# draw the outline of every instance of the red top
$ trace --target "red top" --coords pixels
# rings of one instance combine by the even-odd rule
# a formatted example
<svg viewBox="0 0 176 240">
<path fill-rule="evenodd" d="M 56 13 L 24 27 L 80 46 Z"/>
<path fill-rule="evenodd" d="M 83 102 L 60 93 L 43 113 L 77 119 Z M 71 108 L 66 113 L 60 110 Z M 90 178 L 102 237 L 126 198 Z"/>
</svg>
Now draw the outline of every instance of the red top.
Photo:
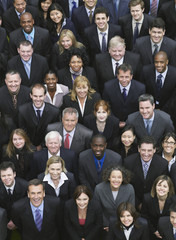
<svg viewBox="0 0 176 240">
<path fill-rule="evenodd" d="M 79 224 L 81 225 L 85 225 L 85 219 L 79 219 Z"/>
</svg>

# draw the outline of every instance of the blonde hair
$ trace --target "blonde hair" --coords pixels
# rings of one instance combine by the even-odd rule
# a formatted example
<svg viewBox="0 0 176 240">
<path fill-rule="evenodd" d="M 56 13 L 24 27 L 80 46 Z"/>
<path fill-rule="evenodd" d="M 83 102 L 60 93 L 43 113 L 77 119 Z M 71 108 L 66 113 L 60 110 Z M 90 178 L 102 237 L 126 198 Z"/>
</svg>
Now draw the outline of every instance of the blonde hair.
<svg viewBox="0 0 176 240">
<path fill-rule="evenodd" d="M 113 47 L 123 46 L 125 49 L 126 45 L 125 47 L 125 43 L 124 39 L 119 36 L 115 36 L 112 38 L 111 39 L 109 42 L 109 48 L 115 48 Z"/>
<path fill-rule="evenodd" d="M 61 163 L 62 168 L 62 172 L 65 172 L 66 174 L 67 171 L 65 167 L 65 163 L 63 159 L 59 156 L 53 156 L 49 158 L 46 164 L 45 174 L 46 176 L 49 172 L 49 166 L 52 164 L 57 163 Z"/>
</svg>

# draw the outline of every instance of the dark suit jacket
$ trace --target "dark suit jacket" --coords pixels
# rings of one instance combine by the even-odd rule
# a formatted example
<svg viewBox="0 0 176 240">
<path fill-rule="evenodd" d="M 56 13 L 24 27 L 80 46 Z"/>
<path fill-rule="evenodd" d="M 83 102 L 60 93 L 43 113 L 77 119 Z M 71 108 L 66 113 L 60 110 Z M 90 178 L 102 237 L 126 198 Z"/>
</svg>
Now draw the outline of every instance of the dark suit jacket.
<svg viewBox="0 0 176 240">
<path fill-rule="evenodd" d="M 7 232 L 7 214 L 5 209 L 1 208 L 0 209 L 0 228 L 1 230 L 0 235 L 0 239 L 2 240 L 6 240 Z"/>
<path fill-rule="evenodd" d="M 138 82 L 134 80 L 131 81 L 131 84 L 130 89 L 125 102 L 124 100 L 120 89 L 119 82 L 117 79 L 113 79 L 113 80 L 106 82 L 104 87 L 103 98 L 104 100 L 108 101 L 111 107 L 112 113 L 121 121 L 126 121 L 128 115 L 138 110 L 138 100 L 139 96 L 145 93 L 145 88 L 144 84 Z"/>
<path fill-rule="evenodd" d="M 174 240 L 173 229 L 173 225 L 171 224 L 169 216 L 164 216 L 166 217 L 161 217 L 159 221 L 158 228 L 160 235 L 162 236 L 162 240 Z"/>
<path fill-rule="evenodd" d="M 173 164 L 172 165 L 170 171 L 170 176 L 174 185 L 176 191 L 176 163 L 175 163 Z"/>
<path fill-rule="evenodd" d="M 60 220 L 61 216 L 59 216 L 61 212 L 60 207 L 60 203 L 59 199 L 54 197 L 48 196 L 47 195 L 44 199 L 44 205 L 43 218 L 42 227 L 41 231 L 38 231 L 35 224 L 30 204 L 30 202 L 29 198 L 24 198 L 18 201 L 13 205 L 12 214 L 12 220 L 14 223 L 18 228 L 21 233 L 22 237 L 23 240 L 30 240 L 34 239 L 41 240 L 57 240 L 59 239 L 58 234 L 61 230 L 60 224 Z"/>
<path fill-rule="evenodd" d="M 6 32 L 4 28 L 0 27 L 0 84 L 1 86 L 4 82 L 3 83 L 5 76 L 6 70 L 8 57 L 9 53 L 9 48 L 7 38 Z M 0 2 L 1 4 L 1 0 Z"/>
<path fill-rule="evenodd" d="M 41 145 L 44 140 L 46 129 L 49 123 L 51 123 L 56 122 L 59 118 L 59 109 L 53 105 L 49 104 L 50 103 L 45 103 L 45 107 L 44 108 L 43 113 L 39 122 L 38 121 L 35 111 L 33 107 L 33 102 L 25 104 L 19 107 L 19 127 L 25 130 L 27 133 L 33 145 L 36 146 Z"/>
<path fill-rule="evenodd" d="M 98 175 L 94 159 L 92 149 L 88 149 L 88 150 L 82 152 L 79 157 L 79 175 L 80 183 L 87 186 L 92 192 L 93 192 L 96 185 L 102 181 L 102 173 L 107 167 L 117 165 L 122 165 L 122 160 L 120 155 L 111 150 L 107 149 L 106 150 L 105 152 L 106 154 L 102 168 L 100 175 L 99 177 Z"/>
<path fill-rule="evenodd" d="M 46 29 L 35 26 L 34 29 L 35 29 L 33 46 L 34 52 L 35 53 L 39 54 L 48 58 L 50 58 L 49 57 L 51 53 L 51 43 L 49 33 Z M 22 28 L 20 28 L 10 33 L 10 41 L 9 45 L 10 49 L 10 53 L 11 57 L 17 55 L 18 55 L 17 50 L 17 48 L 20 42 L 26 40 Z"/>
<path fill-rule="evenodd" d="M 2 1 L 0 1 L 0 16 L 2 17 L 4 13 L 5 12 L 3 8 Z M 5 1 L 7 2 L 7 9 L 8 9 L 13 6 L 13 0 L 9 0 Z"/>
<path fill-rule="evenodd" d="M 153 62 L 152 49 L 151 45 L 150 36 L 143 36 L 145 37 L 138 38 L 136 41 L 135 47 L 134 48 L 134 52 L 140 54 L 142 65 L 146 65 L 154 63 Z M 160 51 L 165 51 L 167 54 L 170 66 L 171 65 L 176 66 L 176 42 L 173 40 L 167 37 L 163 37 L 163 40 L 160 49 Z"/>
<path fill-rule="evenodd" d="M 176 68 L 172 66 L 171 67 L 169 64 L 168 69 L 164 83 L 164 84 L 161 89 L 159 97 L 159 105 L 156 105 L 157 108 L 162 109 L 166 103 L 171 97 L 172 93 L 173 95 L 174 90 L 176 87 L 176 82 L 175 78 L 176 74 Z M 141 77 L 143 83 L 144 81 L 144 83 L 146 87 L 146 92 L 154 96 L 155 100 L 156 100 L 157 95 L 156 80 L 156 70 L 154 66 L 155 65 L 147 65 L 143 67 L 143 71 Z"/>
<path fill-rule="evenodd" d="M 90 148 L 90 142 L 93 132 L 87 128 L 82 125 L 78 123 L 76 126 L 75 131 L 72 142 L 70 148 L 70 149 L 74 151 L 78 154 L 83 151 L 89 148 Z M 57 131 L 61 134 L 62 138 L 62 145 L 64 145 L 63 130 L 63 124 L 60 122 L 56 122 L 58 123 L 49 124 L 47 128 L 47 132 L 53 131 Z"/>
<path fill-rule="evenodd" d="M 102 220 L 102 215 L 101 210 L 97 202 L 93 200 L 90 200 L 88 206 L 86 217 L 85 225 L 83 226 L 80 225 L 79 222 L 77 205 L 73 199 L 71 199 L 66 203 L 65 207 L 65 211 L 64 220 L 66 231 L 68 233 L 68 237 L 66 239 L 68 240 L 73 239 L 71 240 L 76 240 L 84 238 L 88 240 L 100 239 L 100 235 L 102 227 L 103 227 Z"/>
<path fill-rule="evenodd" d="M 145 7 L 144 12 L 148 14 L 150 10 L 150 0 L 144 0 Z M 158 11 L 159 11 L 162 5 L 167 2 L 171 0 L 159 0 L 159 2 Z"/>
<path fill-rule="evenodd" d="M 43 83 L 45 75 L 47 72 L 49 70 L 47 61 L 45 57 L 41 56 L 38 54 L 33 53 L 32 58 L 31 66 L 30 79 L 28 77 L 23 63 L 20 56 L 19 55 L 17 56 L 12 57 L 8 62 L 8 66 L 7 67 L 10 71 L 10 69 L 14 69 L 16 70 L 20 73 L 22 81 L 22 85 L 28 86 L 29 87 L 36 83 Z"/>
<path fill-rule="evenodd" d="M 158 176 L 165 174 L 167 175 L 168 171 L 168 165 L 167 161 L 155 153 L 154 155 L 147 173 L 146 179 L 144 179 L 144 177 L 142 165 L 140 155 L 139 153 L 136 153 L 129 156 L 124 159 L 124 167 L 131 171 L 133 175 L 132 177 L 131 184 L 133 185 L 135 192 L 136 197 L 136 201 L 137 207 L 141 202 L 142 204 L 144 194 L 150 192 L 154 181 Z"/>
<path fill-rule="evenodd" d="M 69 18 L 70 17 L 69 6 L 69 0 L 56 0 L 57 4 L 58 2 L 59 4 L 63 9 L 65 11 L 63 12 L 67 15 L 65 16 Z M 79 6 L 83 5 L 83 0 L 79 0 Z"/>
</svg>

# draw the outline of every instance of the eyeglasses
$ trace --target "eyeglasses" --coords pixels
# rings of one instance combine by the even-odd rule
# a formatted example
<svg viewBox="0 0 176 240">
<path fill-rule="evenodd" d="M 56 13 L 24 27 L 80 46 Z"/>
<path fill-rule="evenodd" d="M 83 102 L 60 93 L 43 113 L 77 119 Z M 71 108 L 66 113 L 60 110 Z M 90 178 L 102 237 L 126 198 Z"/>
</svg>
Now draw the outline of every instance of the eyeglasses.
<svg viewBox="0 0 176 240">
<path fill-rule="evenodd" d="M 172 142 L 164 141 L 164 145 L 165 144 L 173 146 L 175 145 L 175 142 Z"/>
</svg>

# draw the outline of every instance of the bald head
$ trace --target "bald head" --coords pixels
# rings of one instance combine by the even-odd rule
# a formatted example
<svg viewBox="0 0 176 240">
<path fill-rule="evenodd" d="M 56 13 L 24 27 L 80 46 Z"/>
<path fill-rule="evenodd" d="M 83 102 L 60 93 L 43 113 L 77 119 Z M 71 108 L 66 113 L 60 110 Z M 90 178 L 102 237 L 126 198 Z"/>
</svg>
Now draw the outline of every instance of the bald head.
<svg viewBox="0 0 176 240">
<path fill-rule="evenodd" d="M 155 56 L 154 61 L 154 63 L 155 67 L 158 72 L 161 73 L 165 72 L 167 68 L 168 63 L 168 59 L 167 54 L 163 51 L 158 52 Z"/>
<path fill-rule="evenodd" d="M 34 23 L 34 20 L 31 14 L 31 13 L 26 12 L 22 14 L 20 20 L 20 24 L 24 31 L 28 34 L 32 32 Z"/>
</svg>

